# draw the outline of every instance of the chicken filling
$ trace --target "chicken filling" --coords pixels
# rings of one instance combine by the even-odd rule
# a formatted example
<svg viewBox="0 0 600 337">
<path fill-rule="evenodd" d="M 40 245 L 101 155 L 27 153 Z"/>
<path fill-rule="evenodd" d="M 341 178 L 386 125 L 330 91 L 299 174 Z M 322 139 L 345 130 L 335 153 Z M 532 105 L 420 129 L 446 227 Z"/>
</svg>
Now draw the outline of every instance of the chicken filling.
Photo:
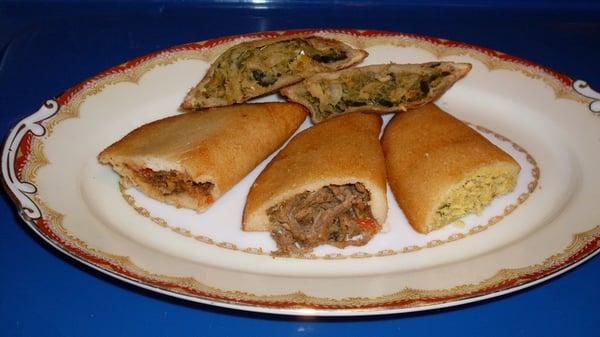
<svg viewBox="0 0 600 337">
<path fill-rule="evenodd" d="M 495 197 L 509 192 L 513 190 L 516 184 L 517 176 L 507 173 L 493 175 L 477 175 L 469 179 L 461 186 L 453 191 L 441 204 L 436 211 L 429 226 L 431 230 L 435 229 L 452 222 L 470 213 L 480 214 L 483 210 Z"/>
<path fill-rule="evenodd" d="M 358 246 L 364 245 L 381 229 L 373 217 L 369 204 L 370 194 L 361 183 L 342 185 L 329 185 L 312 192 L 306 191 L 268 209 L 267 213 L 272 226 L 271 235 L 278 245 L 278 250 L 274 255 L 284 256 L 308 254 L 313 248 L 322 244 L 329 244 L 341 248 L 351 245 Z"/>
</svg>

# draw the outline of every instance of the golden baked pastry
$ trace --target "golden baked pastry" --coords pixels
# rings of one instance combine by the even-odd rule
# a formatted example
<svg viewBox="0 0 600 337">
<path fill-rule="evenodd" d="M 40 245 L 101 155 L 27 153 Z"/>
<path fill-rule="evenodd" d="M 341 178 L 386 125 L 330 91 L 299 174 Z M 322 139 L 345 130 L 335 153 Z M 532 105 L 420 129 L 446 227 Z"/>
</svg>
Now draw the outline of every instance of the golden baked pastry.
<svg viewBox="0 0 600 337">
<path fill-rule="evenodd" d="M 435 104 L 428 104 L 418 109 L 396 114 L 385 129 L 382 141 L 383 150 L 385 155 L 388 181 L 396 199 L 412 227 L 419 232 L 427 233 L 454 221 L 470 213 L 479 213 L 495 197 L 512 191 L 516 184 L 520 167 L 514 159 L 464 123 L 440 109 Z"/>
<path fill-rule="evenodd" d="M 273 92 L 285 86 L 298 82 L 307 77 L 320 72 L 338 70 L 358 63 L 368 55 L 365 51 L 353 48 L 339 41 L 315 36 L 306 36 L 298 35 L 264 39 L 241 43 L 232 47 L 226 51 L 212 64 L 204 78 L 187 94 L 181 107 L 188 110 L 195 110 L 207 107 L 221 106 L 244 102 L 252 98 Z"/>
<path fill-rule="evenodd" d="M 251 187 L 243 214 L 243 229 L 247 231 L 270 231 L 279 248 L 277 255 L 297 255 L 309 252 L 318 245 L 327 244 L 343 247 L 350 245 L 364 245 L 379 231 L 387 216 L 387 207 L 384 158 L 378 138 L 382 121 L 378 115 L 353 113 L 325 122 L 303 131 L 292 139 L 288 144 L 269 164 Z"/>
<path fill-rule="evenodd" d="M 306 110 L 299 105 L 291 103 L 264 103 L 260 104 L 248 104 L 208 109 L 204 111 L 178 115 L 159 120 L 139 127 L 100 153 L 97 159 L 104 164 L 110 164 L 121 177 L 120 183 L 125 187 L 134 186 L 150 197 L 172 205 L 202 211 L 208 207 L 289 138 L 306 117 Z"/>
<path fill-rule="evenodd" d="M 471 69 L 471 65 L 466 63 L 440 62 L 432 62 L 421 64 L 383 64 L 352 68 L 334 72 L 317 74 L 298 84 L 282 89 L 280 93 L 290 100 L 302 104 L 310 110 L 312 121 L 316 123 L 346 113 L 356 111 L 366 111 L 382 113 L 403 111 L 417 107 L 433 101 L 443 94 L 447 89 Z"/>
</svg>

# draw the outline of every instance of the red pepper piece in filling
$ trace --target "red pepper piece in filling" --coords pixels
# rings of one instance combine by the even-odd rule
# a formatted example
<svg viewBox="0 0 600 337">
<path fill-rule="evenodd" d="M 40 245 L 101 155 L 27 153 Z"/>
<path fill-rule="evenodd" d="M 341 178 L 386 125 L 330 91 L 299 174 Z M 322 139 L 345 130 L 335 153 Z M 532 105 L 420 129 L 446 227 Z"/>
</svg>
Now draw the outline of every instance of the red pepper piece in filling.
<svg viewBox="0 0 600 337">
<path fill-rule="evenodd" d="M 358 223 L 360 227 L 370 232 L 375 232 L 377 228 L 377 226 L 374 220 L 369 218 L 364 218 L 366 219 L 362 219 L 358 220 Z"/>
</svg>

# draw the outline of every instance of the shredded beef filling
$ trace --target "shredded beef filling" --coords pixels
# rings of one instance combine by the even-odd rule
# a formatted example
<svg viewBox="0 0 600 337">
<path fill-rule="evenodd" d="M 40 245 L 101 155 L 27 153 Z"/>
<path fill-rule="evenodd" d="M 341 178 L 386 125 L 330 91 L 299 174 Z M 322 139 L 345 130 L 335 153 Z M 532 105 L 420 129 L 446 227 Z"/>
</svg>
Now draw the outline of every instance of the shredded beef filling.
<svg viewBox="0 0 600 337">
<path fill-rule="evenodd" d="M 214 184 L 208 182 L 204 183 L 198 183 L 194 182 L 184 175 L 173 170 L 167 171 L 155 171 L 146 168 L 135 172 L 137 173 L 135 174 L 143 181 L 157 188 L 160 193 L 164 195 L 170 195 L 185 192 L 195 198 L 210 196 L 210 192 Z"/>
<path fill-rule="evenodd" d="M 303 192 L 271 208 L 267 211 L 272 227 L 271 235 L 278 245 L 278 250 L 274 255 L 286 256 L 291 255 L 301 255 L 309 252 L 315 247 L 322 244 L 330 244 L 340 248 L 350 245 L 360 246 L 366 244 L 379 230 L 379 225 L 374 221 L 369 204 L 370 194 L 361 183 L 342 185 L 330 185 L 313 192 Z"/>
</svg>

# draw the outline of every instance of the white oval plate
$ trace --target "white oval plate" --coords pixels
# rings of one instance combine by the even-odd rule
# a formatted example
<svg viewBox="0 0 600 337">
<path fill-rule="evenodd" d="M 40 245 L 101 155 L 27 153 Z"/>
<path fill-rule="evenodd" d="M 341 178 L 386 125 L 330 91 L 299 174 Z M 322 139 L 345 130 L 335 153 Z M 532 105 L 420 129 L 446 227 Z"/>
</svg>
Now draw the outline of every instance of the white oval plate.
<svg viewBox="0 0 600 337">
<path fill-rule="evenodd" d="M 432 309 L 485 299 L 527 287 L 564 272 L 600 251 L 600 209 L 596 204 L 600 194 L 600 157 L 599 95 L 581 82 L 509 55 L 461 43 L 435 38 L 383 32 L 351 30 L 317 30 L 309 32 L 338 39 L 370 52 L 363 64 L 394 62 L 413 63 L 441 60 L 472 63 L 473 70 L 435 103 L 466 122 L 517 159 L 522 168 L 515 191 L 494 201 L 481 215 L 473 215 L 426 236 L 413 231 L 388 191 L 389 211 L 386 229 L 364 247 L 320 247 L 305 258 L 272 258 L 269 254 L 276 246 L 267 233 L 245 233 L 240 230 L 241 213 L 249 187 L 270 158 L 257 167 L 204 214 L 174 208 L 148 198 L 134 189 L 120 190 L 116 173 L 97 162 L 96 155 L 104 148 L 142 124 L 174 114 L 188 89 L 201 79 L 211 62 L 228 47 L 246 40 L 300 32 L 271 32 L 221 38 L 178 46 L 129 61 L 101 73 L 72 88 L 19 123 L 8 136 L 2 155 L 2 177 L 24 221 L 57 249 L 109 275 L 158 292 L 203 303 L 246 310 L 283 314 L 338 315 L 369 315 Z M 259 101 L 279 100 L 277 95 L 269 95 Z M 301 129 L 311 126 L 307 119 Z"/>
</svg>

